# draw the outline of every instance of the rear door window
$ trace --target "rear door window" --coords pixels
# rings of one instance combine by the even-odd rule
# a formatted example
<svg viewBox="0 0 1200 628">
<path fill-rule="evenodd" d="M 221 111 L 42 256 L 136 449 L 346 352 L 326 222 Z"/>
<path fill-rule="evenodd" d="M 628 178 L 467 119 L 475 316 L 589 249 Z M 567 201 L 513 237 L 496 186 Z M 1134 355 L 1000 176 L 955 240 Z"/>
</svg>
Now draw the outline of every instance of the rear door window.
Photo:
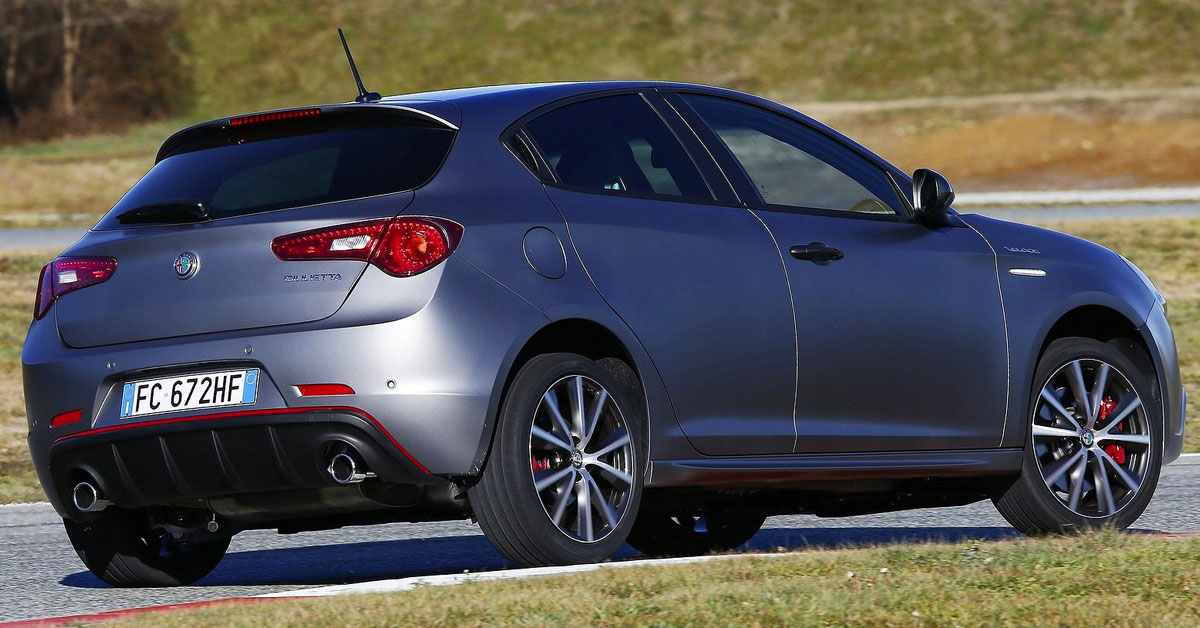
<svg viewBox="0 0 1200 628">
<path fill-rule="evenodd" d="M 526 125 L 527 131 L 537 145 L 560 183 L 566 186 L 595 192 L 647 196 L 683 197 L 711 201 L 712 196 L 699 171 L 670 129 L 641 96 L 631 94 L 598 98 L 564 106 L 537 117 Z"/>
<path fill-rule="evenodd" d="M 182 202 L 203 204 L 215 219 L 386 194 L 415 189 L 433 178 L 448 152 L 456 132 L 414 120 L 382 118 L 331 125 L 310 125 L 305 121 L 244 135 L 232 130 L 204 138 L 202 148 L 171 154 L 155 165 L 111 210 L 97 228 L 122 228 L 116 216 L 133 209 L 164 203 Z"/>
</svg>

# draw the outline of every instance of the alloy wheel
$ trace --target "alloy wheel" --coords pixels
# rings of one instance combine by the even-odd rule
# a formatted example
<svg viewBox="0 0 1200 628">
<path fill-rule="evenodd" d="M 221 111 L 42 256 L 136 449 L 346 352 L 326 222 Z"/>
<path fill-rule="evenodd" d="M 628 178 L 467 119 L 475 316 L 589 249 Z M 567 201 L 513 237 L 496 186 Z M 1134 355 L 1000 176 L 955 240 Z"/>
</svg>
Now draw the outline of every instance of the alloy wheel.
<svg viewBox="0 0 1200 628">
<path fill-rule="evenodd" d="M 633 482 L 634 453 L 628 428 L 620 409 L 603 386 L 587 376 L 571 375 L 557 380 L 543 395 L 536 409 L 529 440 L 531 479 L 546 514 L 559 531 L 577 541 L 592 543 L 607 537 L 618 525 L 628 509 Z"/>
<path fill-rule="evenodd" d="M 1057 369 L 1040 390 L 1032 421 L 1032 436 L 1035 456 L 1045 485 L 1060 502 L 1077 515 L 1093 518 L 1104 518 L 1114 515 L 1131 502 L 1144 483 L 1150 465 L 1152 440 L 1149 418 L 1141 399 L 1127 377 L 1110 364 L 1098 359 L 1083 358 L 1071 361 Z"/>
</svg>

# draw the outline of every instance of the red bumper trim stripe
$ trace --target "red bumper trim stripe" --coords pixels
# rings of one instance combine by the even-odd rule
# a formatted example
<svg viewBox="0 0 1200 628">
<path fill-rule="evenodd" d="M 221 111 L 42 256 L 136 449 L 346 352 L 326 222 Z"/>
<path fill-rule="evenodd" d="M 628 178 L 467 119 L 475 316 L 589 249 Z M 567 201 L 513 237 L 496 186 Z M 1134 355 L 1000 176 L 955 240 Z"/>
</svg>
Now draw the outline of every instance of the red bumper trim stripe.
<svg viewBox="0 0 1200 628">
<path fill-rule="evenodd" d="M 264 416 L 290 414 L 301 414 L 314 411 L 344 412 L 357 415 L 367 420 L 386 437 L 389 442 L 394 446 L 412 463 L 425 474 L 431 475 L 430 471 L 411 455 L 375 417 L 360 409 L 347 406 L 323 406 L 317 407 L 276 408 L 189 416 L 139 422 L 102 427 L 64 435 L 56 439 L 55 443 L 70 439 L 130 429 L 180 423 L 254 416 Z"/>
</svg>

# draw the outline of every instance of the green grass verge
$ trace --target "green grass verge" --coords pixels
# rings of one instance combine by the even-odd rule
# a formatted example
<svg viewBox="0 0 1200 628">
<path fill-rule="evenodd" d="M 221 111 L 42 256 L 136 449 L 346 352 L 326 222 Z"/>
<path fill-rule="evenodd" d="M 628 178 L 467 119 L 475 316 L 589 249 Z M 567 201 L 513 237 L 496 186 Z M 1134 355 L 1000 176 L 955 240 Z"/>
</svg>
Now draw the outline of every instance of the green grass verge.
<svg viewBox="0 0 1200 628">
<path fill-rule="evenodd" d="M 627 0 L 542 2 L 413 0 L 400 6 L 380 0 L 335 4 L 316 0 L 194 0 L 183 4 L 185 53 L 195 86 L 190 111 L 219 117 L 252 109 L 347 100 L 355 91 L 333 28 L 343 25 L 368 88 L 387 94 L 485 84 L 601 79 L 675 80 L 715 84 L 791 101 L 898 98 L 1009 92 L 1074 87 L 1194 84 L 1200 78 L 1195 61 L 1196 24 L 1200 22 L 1200 5 L 1178 0 L 1146 0 L 1134 6 L 1123 0 L 1024 2 L 999 3 L 988 0 L 878 0 L 870 3 L 809 0 Z"/>
<path fill-rule="evenodd" d="M 847 626 L 870 627 L 921 626 L 1194 626 L 1200 624 L 1200 539 L 1164 539 L 1107 533 L 1079 537 L 992 543 L 892 546 L 850 551 L 815 551 L 780 557 L 736 559 L 699 564 L 624 568 L 574 575 L 511 581 L 484 582 L 406 592 L 210 608 L 139 616 L 112 625 L 124 627 L 256 626 L 322 628 L 328 626 L 607 626 Z"/>
<path fill-rule="evenodd" d="M 1100 243 L 1124 254 L 1147 272 L 1168 299 L 1170 318 L 1177 342 L 1184 383 L 1193 393 L 1190 399 L 1188 416 L 1195 422 L 1200 415 L 1200 257 L 1193 253 L 1200 245 L 1200 219 L 1160 219 L 1141 221 L 1111 221 L 1088 223 L 1062 223 L 1048 226 Z M 40 500 L 42 495 L 34 477 L 25 442 L 26 425 L 20 373 L 20 347 L 30 319 L 31 304 L 39 268 L 54 252 L 0 252 L 0 502 Z M 1193 424 L 1186 435 L 1185 452 L 1200 452 L 1200 430 Z"/>
</svg>

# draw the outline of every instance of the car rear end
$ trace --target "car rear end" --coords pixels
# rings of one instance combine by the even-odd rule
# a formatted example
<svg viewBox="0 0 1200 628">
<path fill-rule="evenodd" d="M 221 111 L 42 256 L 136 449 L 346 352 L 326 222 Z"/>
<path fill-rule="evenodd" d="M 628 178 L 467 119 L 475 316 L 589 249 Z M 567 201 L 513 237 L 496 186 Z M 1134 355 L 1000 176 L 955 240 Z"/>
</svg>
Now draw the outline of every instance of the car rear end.
<svg viewBox="0 0 1200 628">
<path fill-rule="evenodd" d="M 194 508 L 215 520 L 218 515 L 245 527 L 287 525 L 321 527 L 321 517 L 411 507 L 410 519 L 443 518 L 464 513 L 443 476 L 470 467 L 491 391 L 478 389 L 479 369 L 468 352 L 438 355 L 475 304 L 500 289 L 453 253 L 465 229 L 453 220 L 405 213 L 418 189 L 437 175 L 459 129 L 434 115 L 403 107 L 342 105 L 282 111 L 215 121 L 179 132 L 165 143 L 155 166 L 89 233 L 44 269 L 23 356 L 30 447 L 42 486 L 62 516 L 84 520 L 108 506 Z M 425 420 L 430 416 L 450 417 L 431 430 Z"/>
</svg>

